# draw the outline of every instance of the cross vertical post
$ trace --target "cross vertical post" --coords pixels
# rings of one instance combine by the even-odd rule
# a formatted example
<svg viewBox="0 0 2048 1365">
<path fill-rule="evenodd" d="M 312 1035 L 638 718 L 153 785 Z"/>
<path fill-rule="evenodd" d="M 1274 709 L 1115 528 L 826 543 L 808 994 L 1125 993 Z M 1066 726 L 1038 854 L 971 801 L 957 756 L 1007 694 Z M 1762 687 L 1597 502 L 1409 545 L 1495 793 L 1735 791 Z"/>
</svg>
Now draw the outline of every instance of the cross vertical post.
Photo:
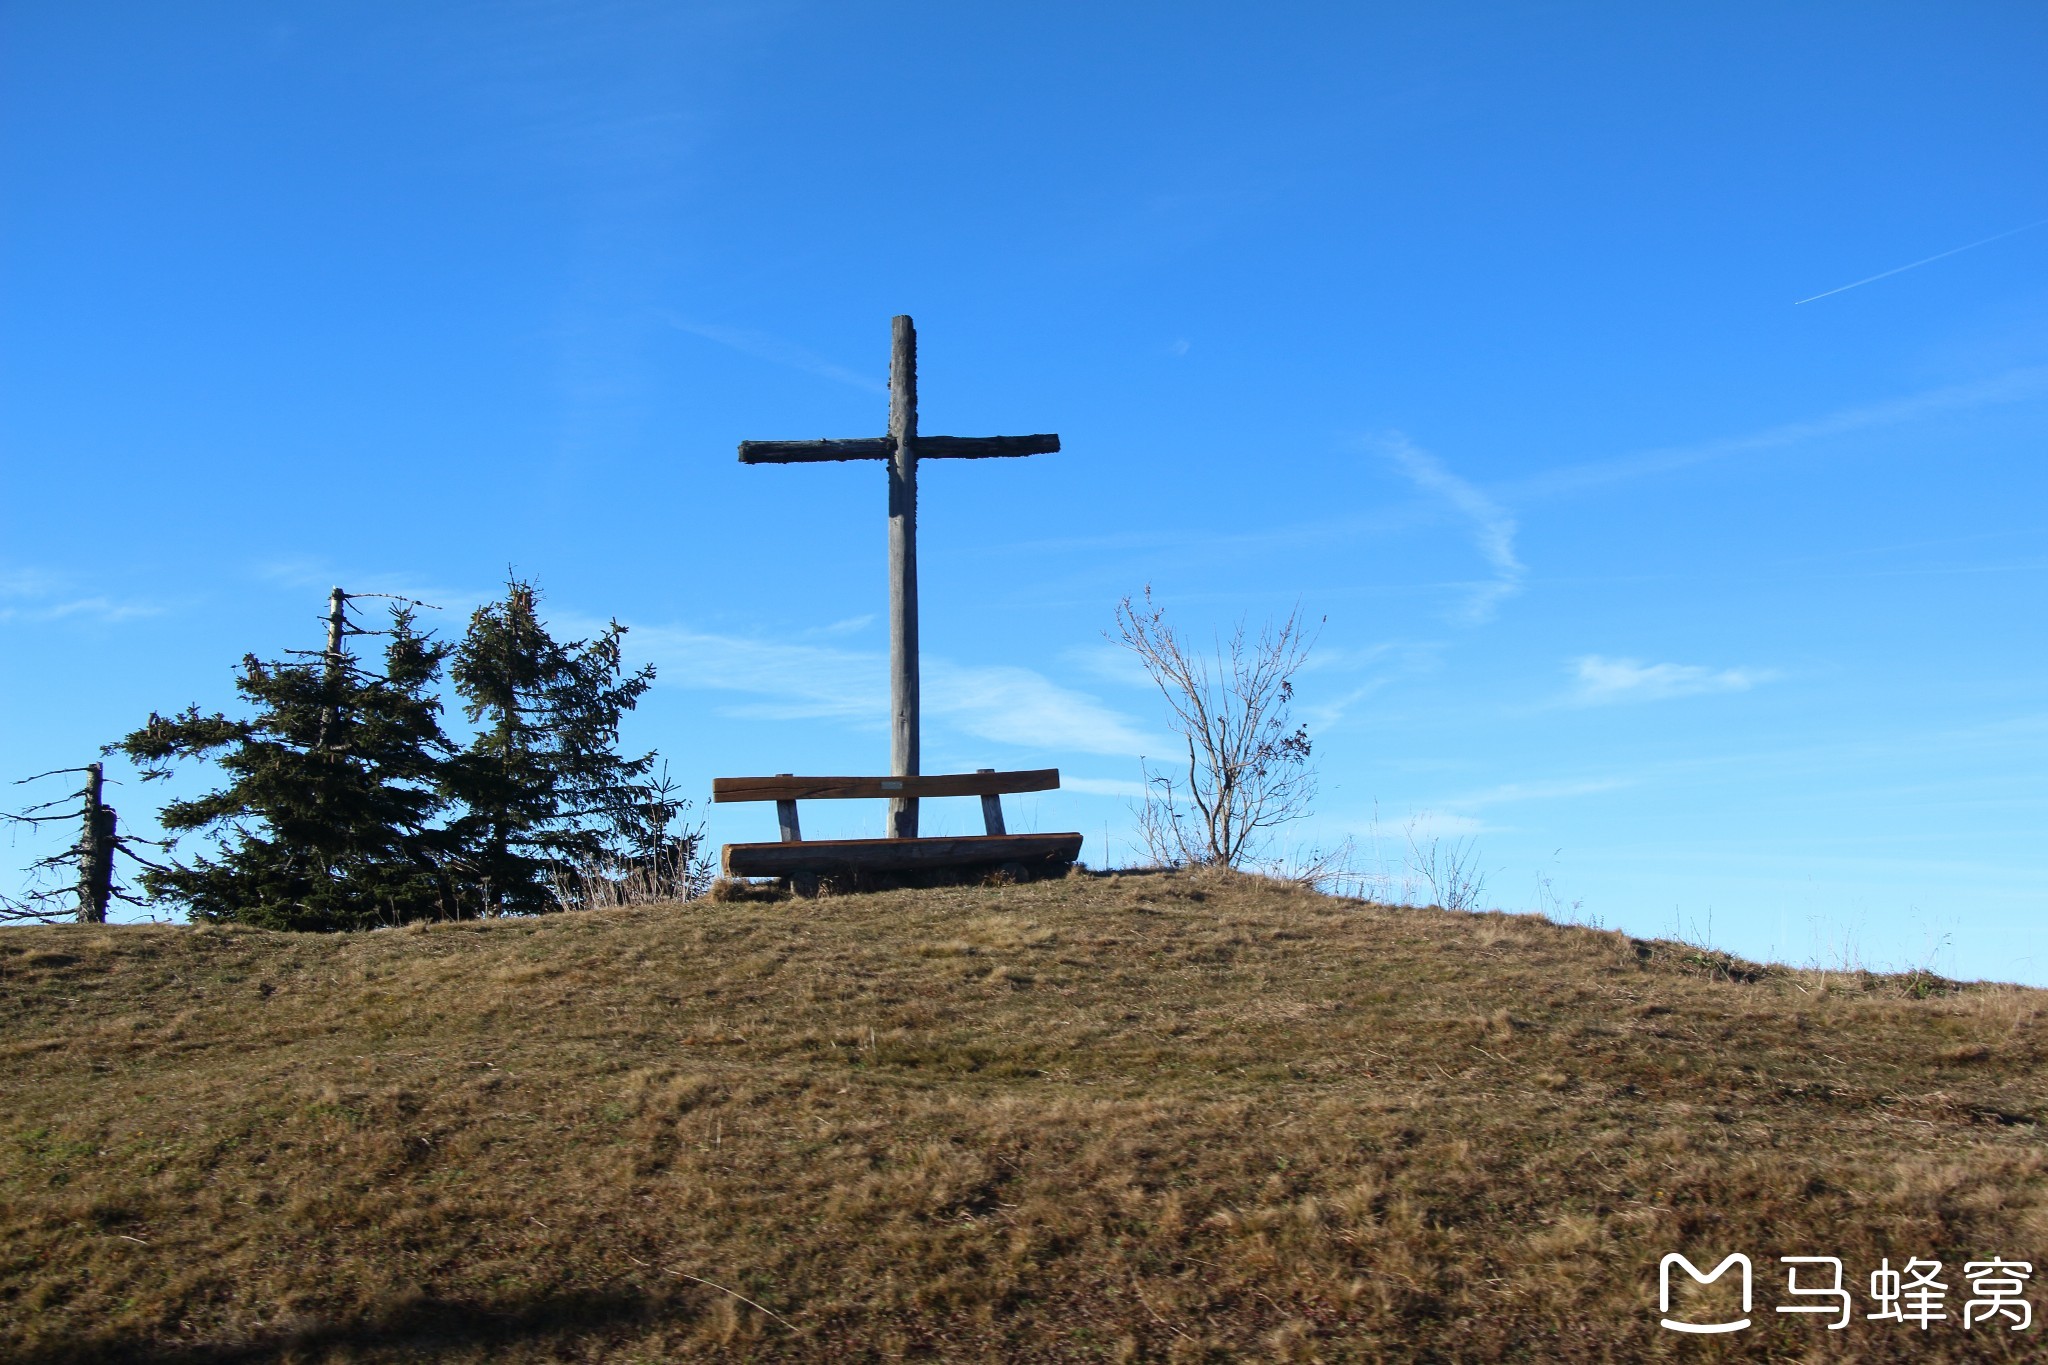
<svg viewBox="0 0 2048 1365">
<path fill-rule="evenodd" d="M 889 432 L 892 449 L 887 461 L 888 495 L 888 548 L 890 583 L 891 773 L 896 776 L 914 776 L 920 773 L 920 724 L 917 565 L 916 553 L 917 449 L 916 336 L 912 318 L 900 314 L 892 319 Z M 887 837 L 916 838 L 918 831 L 918 803 L 916 797 L 896 797 L 888 802 Z"/>
<path fill-rule="evenodd" d="M 887 464 L 890 592 L 891 770 L 895 777 L 920 776 L 920 702 L 916 522 L 917 473 L 920 460 L 1006 458 L 1058 452 L 1061 448 L 1057 434 L 981 437 L 921 436 L 918 431 L 915 327 L 909 315 L 893 317 L 888 434 L 878 438 L 740 442 L 739 457 L 742 464 L 791 464 L 876 460 Z M 890 799 L 886 833 L 889 838 L 915 838 L 918 834 L 918 800 L 896 795 Z"/>
</svg>

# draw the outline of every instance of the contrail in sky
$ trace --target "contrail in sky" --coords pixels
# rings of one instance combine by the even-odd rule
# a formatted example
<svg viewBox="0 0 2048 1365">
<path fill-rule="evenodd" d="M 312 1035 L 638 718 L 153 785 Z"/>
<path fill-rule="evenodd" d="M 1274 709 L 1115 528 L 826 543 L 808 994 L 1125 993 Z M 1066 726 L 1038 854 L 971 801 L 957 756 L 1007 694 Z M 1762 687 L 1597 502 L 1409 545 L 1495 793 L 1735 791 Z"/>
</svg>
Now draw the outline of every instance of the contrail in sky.
<svg viewBox="0 0 2048 1365">
<path fill-rule="evenodd" d="M 2043 225 L 2048 223 L 2048 218 L 2044 218 L 1902 266 L 1796 301 L 1794 306 L 1814 301 L 1870 283 Z"/>
</svg>

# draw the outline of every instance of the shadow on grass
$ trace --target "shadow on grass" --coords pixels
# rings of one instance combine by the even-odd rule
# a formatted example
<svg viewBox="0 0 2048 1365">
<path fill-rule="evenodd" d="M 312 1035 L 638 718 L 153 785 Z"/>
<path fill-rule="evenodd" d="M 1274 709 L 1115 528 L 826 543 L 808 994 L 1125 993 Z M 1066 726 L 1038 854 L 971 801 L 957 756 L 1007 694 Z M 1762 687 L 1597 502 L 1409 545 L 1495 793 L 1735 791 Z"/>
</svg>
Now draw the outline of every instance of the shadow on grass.
<svg viewBox="0 0 2048 1365">
<path fill-rule="evenodd" d="M 572 1291 L 504 1305 L 420 1298 L 348 1321 L 305 1320 L 291 1327 L 210 1342 L 183 1342 L 156 1337 L 101 1335 L 44 1343 L 8 1358 L 16 1365 L 127 1365 L 128 1361 L 156 1365 L 246 1365 L 274 1361 L 429 1359 L 452 1351 L 540 1343 L 688 1316 L 692 1308 L 685 1299 L 630 1291 Z"/>
</svg>

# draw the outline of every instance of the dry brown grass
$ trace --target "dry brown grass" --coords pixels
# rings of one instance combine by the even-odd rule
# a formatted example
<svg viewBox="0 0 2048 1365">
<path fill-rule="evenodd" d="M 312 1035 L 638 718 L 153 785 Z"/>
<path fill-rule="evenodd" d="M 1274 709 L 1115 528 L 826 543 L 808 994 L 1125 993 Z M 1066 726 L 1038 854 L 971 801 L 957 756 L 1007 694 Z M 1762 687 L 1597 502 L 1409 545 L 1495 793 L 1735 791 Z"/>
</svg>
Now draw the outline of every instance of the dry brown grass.
<svg viewBox="0 0 2048 1365">
<path fill-rule="evenodd" d="M 1958 1319 L 1928 1332 L 1860 1321 L 1844 1332 L 1773 1314 L 1777 1254 L 1835 1254 L 1863 1275 L 1882 1257 L 2044 1257 L 2043 993 L 1900 978 L 1763 971 L 1713 953 L 1522 918 L 1372 907 L 1246 879 L 1154 875 L 771 902 L 740 899 L 332 938 L 155 926 L 22 928 L 0 934 L 0 1355 L 12 1361 L 893 1359 L 1074 1360 L 1998 1360 L 2036 1357 L 2039 1333 L 1963 1332 Z M 1745 1249 L 1760 1267 L 1758 1326 L 1738 1337 L 1683 1340 L 1656 1327 L 1656 1264 L 1675 1249 L 1702 1263 Z"/>
</svg>

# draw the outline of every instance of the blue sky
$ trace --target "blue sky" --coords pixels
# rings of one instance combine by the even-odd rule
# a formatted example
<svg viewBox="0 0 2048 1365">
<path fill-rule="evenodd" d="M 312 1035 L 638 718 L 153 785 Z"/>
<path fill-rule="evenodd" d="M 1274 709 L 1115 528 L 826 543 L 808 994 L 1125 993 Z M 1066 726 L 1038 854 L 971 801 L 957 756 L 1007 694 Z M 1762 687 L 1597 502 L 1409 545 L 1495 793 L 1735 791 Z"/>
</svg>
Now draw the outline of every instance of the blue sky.
<svg viewBox="0 0 2048 1365">
<path fill-rule="evenodd" d="M 326 587 L 405 592 L 438 604 L 448 631 L 516 565 L 570 630 L 616 615 L 662 676 L 631 728 L 701 794 L 714 774 L 878 771 L 886 764 L 883 479 L 878 467 L 741 468 L 738 440 L 879 433 L 890 314 L 918 319 L 926 432 L 1061 432 L 1061 455 L 925 467 L 922 518 L 927 770 L 1056 764 L 1069 788 L 1013 803 L 1011 828 L 1081 828 L 1092 862 L 1129 859 L 1138 754 L 1165 752 L 1163 708 L 1104 639 L 1117 599 L 1150 583 L 1180 624 L 1202 633 L 1302 608 L 1328 621 L 1301 691 L 1324 787 L 1307 839 L 1355 837 L 1397 877 L 1408 834 L 1472 840 L 1496 901 L 1796 962 L 1860 962 L 2048 983 L 2048 549 L 2048 224 L 2048 187 L 2048 12 L 2035 5 L 1463 6 L 14 3 L 0 21 L 0 777 L 78 762 L 158 708 L 226 705 L 238 657 L 313 645 Z M 747 805 L 711 811 L 715 839 L 768 838 L 773 815 Z M 806 811 L 807 833 L 879 829 L 879 807 Z M 937 832 L 974 827 L 966 802 L 929 807 Z M 158 796 L 129 784 L 115 799 L 132 821 Z"/>
</svg>

